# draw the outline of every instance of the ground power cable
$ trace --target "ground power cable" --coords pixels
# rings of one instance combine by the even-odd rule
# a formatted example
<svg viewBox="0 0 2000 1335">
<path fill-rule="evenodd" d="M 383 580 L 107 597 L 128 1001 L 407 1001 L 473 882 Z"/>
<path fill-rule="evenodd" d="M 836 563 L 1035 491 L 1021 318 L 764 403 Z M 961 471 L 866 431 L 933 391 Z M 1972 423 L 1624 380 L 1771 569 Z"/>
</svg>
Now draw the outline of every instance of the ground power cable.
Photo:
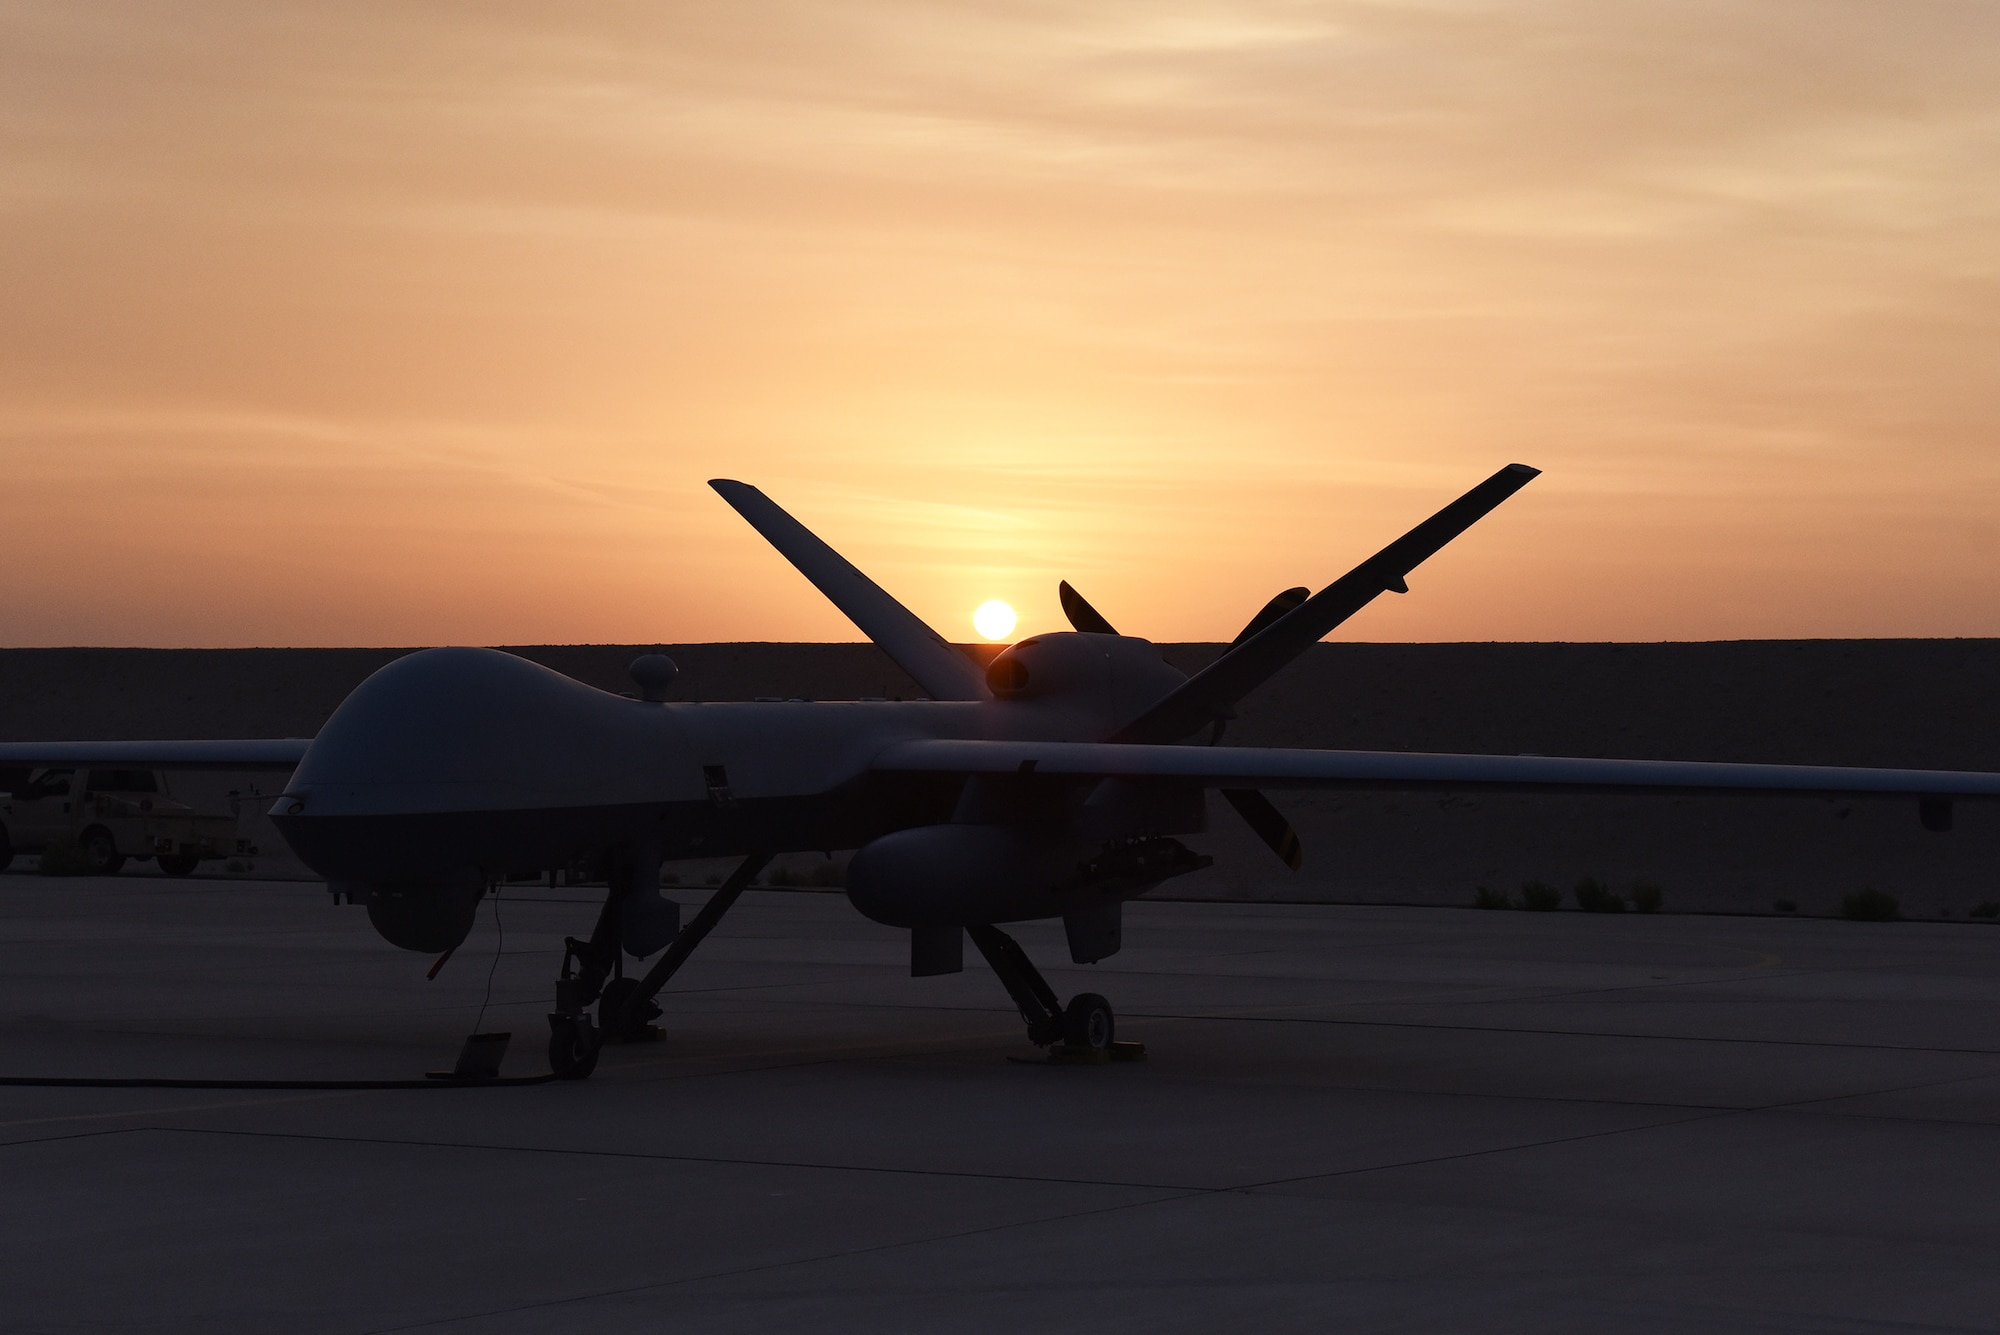
<svg viewBox="0 0 2000 1335">
<path fill-rule="evenodd" d="M 201 1090 L 242 1090 L 347 1091 L 513 1087 L 547 1084 L 559 1078 L 552 1072 L 532 1076 L 436 1078 L 393 1080 L 245 1080 L 151 1077 L 46 1077 L 0 1076 L 0 1087 L 99 1088 L 147 1088 Z M 504 928 L 500 912 L 498 888 L 493 895 L 493 915 L 496 928 L 496 950 L 487 976 L 481 1005 L 472 1029 L 476 1037 L 489 1006 L 493 984 L 504 945 Z"/>
<path fill-rule="evenodd" d="M 504 952 L 504 926 L 500 910 L 501 886 L 495 885 L 492 897 L 493 918 L 496 930 L 496 946 L 485 983 L 481 1006 L 472 1027 L 472 1033 L 478 1034 L 489 1006 L 493 984 L 499 962 Z"/>
<path fill-rule="evenodd" d="M 415 1079 L 393 1080 L 241 1080 L 181 1078 L 53 1077 L 0 1076 L 0 1087 L 101 1088 L 149 1088 L 195 1090 L 357 1090 L 444 1089 L 511 1087 L 547 1084 L 558 1079 L 553 1072 L 537 1075 L 451 1080 Z"/>
</svg>

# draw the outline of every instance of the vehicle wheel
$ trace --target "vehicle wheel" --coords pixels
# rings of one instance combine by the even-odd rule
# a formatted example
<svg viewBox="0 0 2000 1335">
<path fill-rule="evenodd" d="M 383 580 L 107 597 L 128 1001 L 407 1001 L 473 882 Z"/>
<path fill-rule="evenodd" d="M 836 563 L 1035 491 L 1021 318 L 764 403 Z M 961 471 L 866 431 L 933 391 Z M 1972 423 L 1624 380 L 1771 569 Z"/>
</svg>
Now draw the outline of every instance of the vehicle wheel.
<svg viewBox="0 0 2000 1335">
<path fill-rule="evenodd" d="M 597 1034 L 586 1017 L 554 1015 L 550 1017 L 551 1031 L 549 1058 L 552 1071 L 561 1079 L 580 1080 L 588 1077 L 596 1066 L 600 1050 Z"/>
<path fill-rule="evenodd" d="M 182 854 L 178 855 L 160 854 L 157 859 L 160 870 L 164 874 L 177 877 L 190 875 L 200 862 L 197 854 Z"/>
<path fill-rule="evenodd" d="M 1109 1051 L 1114 1041 L 1114 1017 L 1110 1003 L 1102 995 L 1086 993 L 1073 998 L 1063 1013 L 1063 1037 L 1065 1044 L 1071 1047 Z"/>
<path fill-rule="evenodd" d="M 106 876 L 116 874 L 124 865 L 125 857 L 118 853 L 110 832 L 101 827 L 94 826 L 87 829 L 79 836 L 78 846 L 83 855 L 89 874 Z"/>
</svg>

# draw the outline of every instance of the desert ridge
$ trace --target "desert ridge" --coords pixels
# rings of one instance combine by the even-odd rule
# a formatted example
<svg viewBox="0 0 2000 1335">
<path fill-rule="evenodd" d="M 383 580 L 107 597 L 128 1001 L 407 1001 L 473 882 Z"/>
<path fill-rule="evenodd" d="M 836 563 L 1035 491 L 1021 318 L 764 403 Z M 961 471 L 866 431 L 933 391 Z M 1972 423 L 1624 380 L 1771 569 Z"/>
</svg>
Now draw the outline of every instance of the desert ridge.
<svg viewBox="0 0 2000 1335">
<path fill-rule="evenodd" d="M 1987 769 L 2000 768 L 2000 640 L 1828 640 L 1642 644 L 1320 644 L 1250 698 L 1226 738 L 1247 745 Z M 1668 911 L 1772 912 L 1782 900 L 1809 914 L 1834 913 L 1842 897 L 1867 887 L 1896 895 L 1906 917 L 1961 917 L 2000 894 L 2000 810 L 1961 802 L 1953 833 L 1925 833 L 1908 803 L 1787 799 L 1277 793 L 1307 849 L 1304 870 L 1289 873 L 1216 801 L 1208 834 L 1195 839 L 1218 865 L 1162 887 L 1165 897 L 1468 905 L 1480 887 L 1511 894 L 1529 880 L 1567 889 L 1589 876 L 1622 893 L 1642 882 L 1660 886 Z M 57 649 L 0 650 L 0 739 L 311 736 L 356 683 L 408 649 Z M 636 654 L 662 646 L 680 664 L 679 698 L 707 700 L 913 698 L 918 688 L 872 644 L 737 643 L 652 646 L 522 646 L 512 651 L 605 690 L 630 690 L 625 667 Z M 1178 666 L 1193 671 L 1220 652 L 1218 644 L 1172 644 L 1161 649 Z"/>
</svg>

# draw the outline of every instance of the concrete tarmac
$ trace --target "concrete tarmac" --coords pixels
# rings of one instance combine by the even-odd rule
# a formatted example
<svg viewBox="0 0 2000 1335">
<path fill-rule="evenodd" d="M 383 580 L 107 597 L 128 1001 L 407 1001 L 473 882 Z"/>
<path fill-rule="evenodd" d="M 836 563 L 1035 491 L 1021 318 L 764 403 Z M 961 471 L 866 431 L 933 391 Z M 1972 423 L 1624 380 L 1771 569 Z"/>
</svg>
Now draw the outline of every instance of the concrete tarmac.
<svg viewBox="0 0 2000 1335">
<path fill-rule="evenodd" d="M 0 1088 L 0 1327 L 10 1331 L 566 1332 L 573 1331 L 1991 1331 L 2000 1319 L 2000 932 L 1976 925 L 1295 905 L 1137 904 L 1128 911 L 1125 952 L 1095 969 L 1068 966 L 1057 929 L 1019 930 L 1061 993 L 1103 991 L 1151 1060 L 1089 1069 L 1035 1064 L 999 987 L 974 953 L 964 975 L 910 980 L 902 936 L 860 920 L 836 894 L 748 894 L 666 994 L 665 1042 L 609 1050 L 594 1079 L 530 1087 L 361 1092 Z M 545 1070 L 546 1001 L 562 935 L 588 929 L 589 892 L 511 889 L 480 927 L 436 979 L 314 886 L 126 877 L 0 876 L 0 1074 L 396 1079 L 450 1063 L 492 983 L 483 1027 L 516 1033 L 509 1073 Z"/>
</svg>

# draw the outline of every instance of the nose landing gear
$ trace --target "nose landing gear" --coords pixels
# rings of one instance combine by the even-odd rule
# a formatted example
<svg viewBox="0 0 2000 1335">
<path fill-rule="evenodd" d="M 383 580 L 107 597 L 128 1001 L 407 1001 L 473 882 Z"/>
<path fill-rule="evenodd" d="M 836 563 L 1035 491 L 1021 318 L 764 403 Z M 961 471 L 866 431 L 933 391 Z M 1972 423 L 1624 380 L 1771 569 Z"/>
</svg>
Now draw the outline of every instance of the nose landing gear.
<svg viewBox="0 0 2000 1335">
<path fill-rule="evenodd" d="M 967 926 L 966 932 L 997 975 L 1025 1021 L 1029 1040 L 1048 1050 L 1050 1062 L 1092 1064 L 1145 1059 L 1145 1045 L 1115 1039 L 1115 1016 L 1109 1001 L 1096 993 L 1078 994 L 1066 1007 L 1017 942 L 994 925 Z"/>
<path fill-rule="evenodd" d="M 568 939 L 562 971 L 556 986 L 556 1009 L 550 1013 L 550 1068 L 563 1079 L 585 1079 L 593 1072 L 604 1043 L 637 1041 L 658 1036 L 651 1022 L 663 1012 L 653 1000 L 769 861 L 771 854 L 753 854 L 737 867 L 687 926 L 681 929 L 643 978 L 609 977 L 620 964 L 618 890 L 612 891 L 589 942 Z M 595 1001 L 599 1007 L 595 1025 L 587 1008 Z"/>
</svg>

